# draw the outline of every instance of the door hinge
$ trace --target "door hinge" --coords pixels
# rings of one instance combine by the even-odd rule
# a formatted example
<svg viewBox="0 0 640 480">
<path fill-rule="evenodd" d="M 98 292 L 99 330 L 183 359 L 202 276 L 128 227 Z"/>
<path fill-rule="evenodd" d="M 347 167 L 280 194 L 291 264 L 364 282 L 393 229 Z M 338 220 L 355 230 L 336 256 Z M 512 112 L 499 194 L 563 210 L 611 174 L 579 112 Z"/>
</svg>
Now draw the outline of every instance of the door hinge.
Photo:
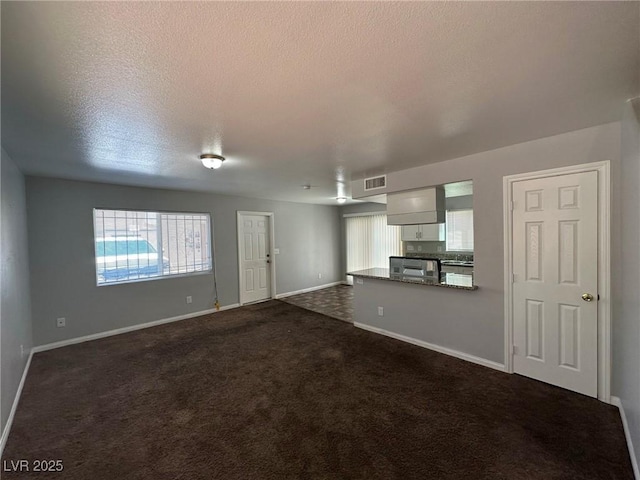
<svg viewBox="0 0 640 480">
<path fill-rule="evenodd" d="M 516 202 L 512 201 L 510 203 L 510 210 L 513 211 L 514 211 L 515 207 L 515 203 Z"/>
<path fill-rule="evenodd" d="M 518 356 L 518 347 L 516 345 L 512 345 L 511 347 L 512 355 L 516 356 L 517 354 Z"/>
<path fill-rule="evenodd" d="M 512 276 L 512 283 L 515 283 L 517 278 L 517 277 L 515 273 L 513 273 Z"/>
</svg>

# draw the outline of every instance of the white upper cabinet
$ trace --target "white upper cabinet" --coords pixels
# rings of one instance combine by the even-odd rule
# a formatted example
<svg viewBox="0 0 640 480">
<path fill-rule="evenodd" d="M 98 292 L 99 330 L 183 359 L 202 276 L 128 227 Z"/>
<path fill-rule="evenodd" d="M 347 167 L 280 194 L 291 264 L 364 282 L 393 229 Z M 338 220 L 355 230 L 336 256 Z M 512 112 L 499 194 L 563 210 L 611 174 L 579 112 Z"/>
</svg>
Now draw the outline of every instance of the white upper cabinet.
<svg viewBox="0 0 640 480">
<path fill-rule="evenodd" d="M 445 241 L 445 226 L 444 222 L 439 224 L 431 224 L 421 225 L 421 241 Z"/>
<path fill-rule="evenodd" d="M 420 239 L 421 225 L 403 225 L 401 228 L 401 241 L 419 241 Z"/>
<path fill-rule="evenodd" d="M 438 224 L 445 221 L 445 192 L 443 186 L 393 193 L 387 195 L 387 224 L 392 225 Z"/>
<path fill-rule="evenodd" d="M 403 225 L 401 229 L 401 237 L 402 241 L 445 241 L 445 224 L 441 223 L 441 224 L 408 225 Z"/>
</svg>

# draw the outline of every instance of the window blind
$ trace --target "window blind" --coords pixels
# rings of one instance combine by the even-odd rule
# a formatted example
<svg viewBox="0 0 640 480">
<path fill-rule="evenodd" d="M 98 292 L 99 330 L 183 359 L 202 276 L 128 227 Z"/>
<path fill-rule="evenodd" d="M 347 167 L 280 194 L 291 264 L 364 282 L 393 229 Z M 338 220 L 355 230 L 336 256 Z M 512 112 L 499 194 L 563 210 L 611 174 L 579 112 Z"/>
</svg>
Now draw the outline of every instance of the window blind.
<svg viewBox="0 0 640 480">
<path fill-rule="evenodd" d="M 473 209 L 466 210 L 446 211 L 446 251 L 474 251 L 473 226 Z"/>
<path fill-rule="evenodd" d="M 397 226 L 387 226 L 386 214 L 376 214 L 374 215 L 350 217 L 345 218 L 346 242 L 347 256 L 346 254 L 347 271 L 353 271 L 371 268 L 388 268 L 389 262 L 389 256 L 400 255 L 402 250 L 401 237 L 401 228 Z M 352 284 L 350 275 L 347 279 Z"/>
</svg>

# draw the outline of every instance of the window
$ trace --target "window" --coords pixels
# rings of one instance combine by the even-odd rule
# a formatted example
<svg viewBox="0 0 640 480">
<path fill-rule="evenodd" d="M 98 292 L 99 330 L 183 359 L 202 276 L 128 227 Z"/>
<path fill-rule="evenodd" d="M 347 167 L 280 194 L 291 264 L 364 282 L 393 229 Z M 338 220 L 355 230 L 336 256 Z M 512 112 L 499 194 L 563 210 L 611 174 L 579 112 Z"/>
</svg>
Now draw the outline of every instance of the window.
<svg viewBox="0 0 640 480">
<path fill-rule="evenodd" d="M 473 209 L 467 209 L 465 210 L 455 210 L 446 212 L 446 251 L 474 251 L 473 228 Z"/>
<path fill-rule="evenodd" d="M 201 213 L 165 213 L 161 212 L 94 209 L 94 230 L 96 273 L 97 285 L 139 281 L 171 276 L 207 272 L 212 271 L 210 215 Z"/>
<path fill-rule="evenodd" d="M 345 217 L 345 221 L 347 256 L 347 271 L 354 271 L 376 267 L 389 268 L 389 256 L 400 255 L 402 251 L 401 236 L 401 226 L 387 226 L 386 214 L 374 214 L 375 215 Z M 348 280 L 351 284 L 352 279 L 348 276 Z"/>
</svg>

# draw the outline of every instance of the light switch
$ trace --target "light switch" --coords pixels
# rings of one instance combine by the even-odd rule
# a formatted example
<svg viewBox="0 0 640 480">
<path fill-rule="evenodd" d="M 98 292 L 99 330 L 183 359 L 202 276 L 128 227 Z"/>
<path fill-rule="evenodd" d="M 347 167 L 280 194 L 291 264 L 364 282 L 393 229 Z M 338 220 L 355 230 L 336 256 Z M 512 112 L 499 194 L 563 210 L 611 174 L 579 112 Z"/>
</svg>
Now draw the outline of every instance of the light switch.
<svg viewBox="0 0 640 480">
<path fill-rule="evenodd" d="M 280 254 L 280 252 L 279 248 L 274 248 L 273 251 L 274 255 L 276 255 Z"/>
</svg>

